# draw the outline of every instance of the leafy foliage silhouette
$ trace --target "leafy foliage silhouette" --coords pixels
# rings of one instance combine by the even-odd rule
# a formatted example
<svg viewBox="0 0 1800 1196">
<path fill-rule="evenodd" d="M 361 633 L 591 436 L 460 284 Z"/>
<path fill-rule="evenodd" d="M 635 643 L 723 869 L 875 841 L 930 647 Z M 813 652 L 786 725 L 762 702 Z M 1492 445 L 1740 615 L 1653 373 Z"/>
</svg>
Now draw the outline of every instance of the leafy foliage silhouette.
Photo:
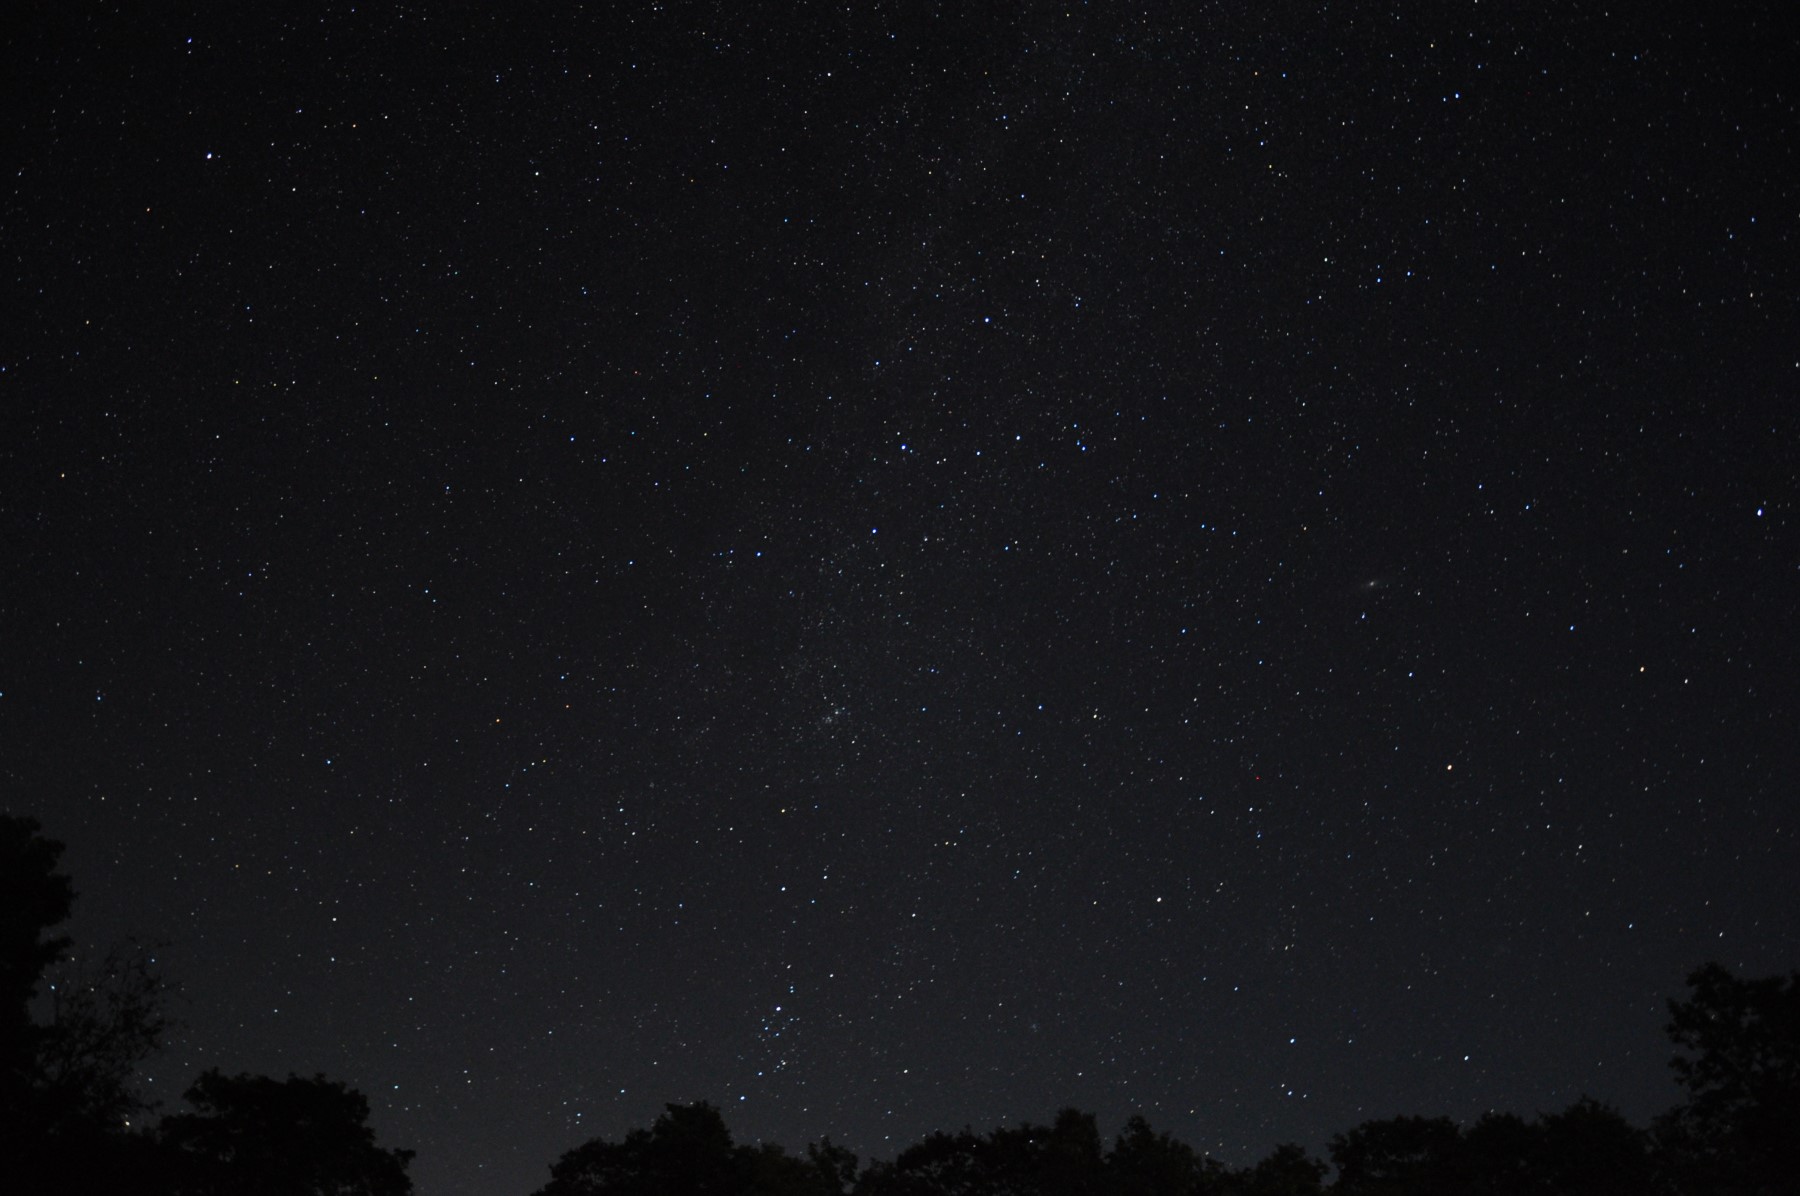
<svg viewBox="0 0 1800 1196">
<path fill-rule="evenodd" d="M 855 1167 L 855 1159 L 825 1144 L 803 1159 L 790 1156 L 778 1146 L 735 1146 L 717 1108 L 704 1102 L 688 1105 L 669 1104 L 649 1130 L 635 1130 L 618 1144 L 596 1139 L 566 1153 L 552 1167 L 552 1181 L 539 1190 L 539 1196 L 731 1196 L 738 1193 L 756 1193 L 765 1196 L 835 1196 Z"/>
<path fill-rule="evenodd" d="M 1715 962 L 1690 973 L 1688 1000 L 1670 1002 L 1671 1020 L 1666 1031 L 1681 1052 L 1671 1063 L 1689 1099 L 1658 1119 L 1652 1130 L 1666 1170 L 1680 1191 L 1757 1194 L 1791 1193 L 1800 1188 L 1800 974 L 1743 980 Z"/>
<path fill-rule="evenodd" d="M 197 1111 L 169 1116 L 162 1123 L 159 1140 L 171 1151 L 175 1190 L 182 1192 L 257 1192 L 275 1196 L 305 1196 L 326 1192 L 338 1196 L 402 1196 L 412 1190 L 405 1170 L 413 1152 L 380 1149 L 368 1124 L 369 1106 L 363 1095 L 322 1077 L 277 1080 L 264 1076 L 228 1076 L 212 1069 L 202 1074 L 184 1097 Z"/>
<path fill-rule="evenodd" d="M 614 1142 L 594 1139 L 562 1154 L 537 1196 L 1324 1196 L 1773 1196 L 1800 1191 L 1800 974 L 1743 980 L 1715 962 L 1691 972 L 1687 999 L 1670 1001 L 1673 1068 L 1687 1098 L 1643 1131 L 1589 1097 L 1531 1122 L 1510 1113 L 1488 1113 L 1465 1127 L 1445 1117 L 1402 1116 L 1365 1122 L 1331 1138 L 1328 1164 L 1287 1143 L 1250 1167 L 1232 1169 L 1133 1116 L 1108 1147 L 1092 1114 L 1064 1108 L 1050 1124 L 933 1133 L 888 1160 L 868 1163 L 826 1139 L 793 1156 L 777 1145 L 736 1145 L 718 1109 L 707 1103 L 667 1105 L 652 1125 Z M 411 1152 L 378 1146 L 363 1095 L 331 1079 L 203 1073 L 185 1095 L 190 1107 L 147 1127 L 135 1077 L 167 1031 L 166 988 L 147 949 L 127 943 L 90 965 L 74 966 L 68 937 L 55 932 L 72 911 L 75 889 L 58 867 L 63 849 L 32 819 L 0 814 L 0 1155 L 10 1193 L 131 1192 L 171 1196 L 407 1196 Z"/>
<path fill-rule="evenodd" d="M 64 849 L 32 819 L 0 814 L 0 1152 L 7 1191 L 31 1195 L 76 1192 L 142 1193 L 160 1196 L 327 1196 L 404 1196 L 412 1190 L 406 1171 L 411 1152 L 378 1149 L 367 1123 L 369 1107 L 362 1095 L 323 1078 L 280 1080 L 206 1072 L 186 1094 L 195 1111 L 168 1116 L 155 1128 L 141 1124 L 151 1106 L 135 1087 L 139 1068 L 158 1050 L 169 1023 L 166 1011 L 168 992 L 148 949 L 127 942 L 87 967 L 68 959 L 69 937 L 53 933 L 72 911 L 75 893 L 70 880 L 56 869 Z M 34 1020 L 32 1008 L 42 989 L 48 1019 Z"/>
</svg>

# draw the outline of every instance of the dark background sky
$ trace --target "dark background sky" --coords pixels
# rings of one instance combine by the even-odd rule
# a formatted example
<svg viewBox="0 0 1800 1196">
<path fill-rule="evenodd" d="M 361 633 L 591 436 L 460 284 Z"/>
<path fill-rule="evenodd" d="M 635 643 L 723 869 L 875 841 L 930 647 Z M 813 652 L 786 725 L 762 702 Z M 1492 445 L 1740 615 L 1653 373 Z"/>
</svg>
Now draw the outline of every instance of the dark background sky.
<svg viewBox="0 0 1800 1196">
<path fill-rule="evenodd" d="M 1380 1115 L 1552 1111 L 1589 1092 L 1640 1121 L 1672 1103 L 1662 1005 L 1704 959 L 1760 975 L 1800 959 L 1796 206 L 1794 44 L 1775 33 L 1782 5 L 1442 4 L 794 7 L 770 21 L 731 5 L 620 3 L 531 17 L 452 5 L 303 5 L 280 16 L 161 5 L 42 4 L 5 24 L 4 320 L 0 353 L 0 801 L 68 842 L 84 952 L 131 930 L 162 939 L 186 1023 L 151 1074 L 170 1102 L 201 1068 L 330 1074 L 369 1092 L 384 1143 L 414 1147 L 424 1196 L 527 1192 L 564 1148 L 650 1122 L 665 1100 L 714 1100 L 739 1136 L 888 1154 L 927 1131 L 1093 1109 L 1109 1134 L 1132 1112 L 1236 1164 Z"/>
</svg>

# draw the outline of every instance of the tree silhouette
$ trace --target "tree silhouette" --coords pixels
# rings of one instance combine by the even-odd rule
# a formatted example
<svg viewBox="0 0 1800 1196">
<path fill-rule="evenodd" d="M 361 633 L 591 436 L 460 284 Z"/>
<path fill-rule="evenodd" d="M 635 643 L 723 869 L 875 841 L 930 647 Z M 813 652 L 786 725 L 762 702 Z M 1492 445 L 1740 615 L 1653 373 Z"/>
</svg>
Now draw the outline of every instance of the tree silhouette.
<svg viewBox="0 0 1800 1196">
<path fill-rule="evenodd" d="M 1332 1139 L 1332 1153 L 1340 1174 L 1330 1190 L 1357 1196 L 1373 1193 L 1394 1196 L 1430 1193 L 1434 1196 L 1641 1196 L 1653 1188 L 1646 1136 L 1609 1107 L 1584 1096 L 1567 1110 L 1528 1122 L 1510 1113 L 1486 1113 L 1464 1132 L 1448 1119 L 1404 1117 L 1366 1123 Z"/>
<path fill-rule="evenodd" d="M 1631 1125 L 1617 1110 L 1585 1096 L 1563 1112 L 1540 1117 L 1539 1170 L 1554 1191 L 1575 1196 L 1633 1196 L 1651 1190 L 1653 1178 L 1647 1134 Z"/>
<path fill-rule="evenodd" d="M 38 1032 L 31 1019 L 30 1006 L 44 971 L 65 954 L 70 939 L 47 933 L 69 917 L 75 895 L 69 878 L 55 869 L 65 847 L 41 835 L 41 826 L 34 819 L 0 815 L 0 1069 L 1 1096 L 8 1119 L 23 1111 L 24 1098 L 34 1071 Z"/>
<path fill-rule="evenodd" d="M 735 1145 L 718 1109 L 706 1103 L 668 1105 L 652 1125 L 611 1143 L 597 1138 L 563 1154 L 536 1196 L 1324 1196 L 1769 1196 L 1800 1191 L 1800 974 L 1741 980 L 1716 963 L 1690 973 L 1688 998 L 1670 1002 L 1673 1067 L 1687 1098 L 1644 1131 L 1589 1097 L 1533 1121 L 1491 1111 L 1464 1128 L 1445 1117 L 1369 1120 L 1330 1139 L 1336 1173 L 1295 1144 L 1284 1144 L 1249 1168 L 1229 1169 L 1133 1116 L 1107 1149 L 1093 1114 L 1063 1108 L 1051 1124 L 935 1133 L 860 1171 L 857 1156 L 826 1139 L 794 1157 L 777 1145 Z M 63 850 L 33 819 L 0 815 L 0 1185 L 7 1192 L 133 1192 L 171 1196 L 407 1196 L 410 1152 L 377 1146 L 364 1095 L 330 1080 L 203 1073 L 185 1096 L 192 1108 L 166 1117 L 154 1129 L 135 1124 L 148 1109 L 133 1081 L 167 1028 L 164 987 L 149 951 L 128 944 L 91 963 L 69 959 L 70 940 L 55 930 L 70 915 L 75 892 L 58 865 Z"/>
<path fill-rule="evenodd" d="M 992 1160 L 983 1140 L 967 1129 L 954 1135 L 943 1132 L 934 1133 L 901 1151 L 892 1161 L 873 1165 L 863 1176 L 858 1190 L 870 1196 L 977 1196 L 995 1190 L 991 1176 Z"/>
<path fill-rule="evenodd" d="M 256 1192 L 274 1196 L 404 1196 L 413 1189 L 406 1171 L 413 1152 L 378 1148 L 367 1122 L 370 1107 L 364 1095 L 321 1077 L 277 1080 L 264 1076 L 227 1076 L 209 1069 L 184 1096 L 197 1111 L 165 1117 L 160 1138 L 172 1155 L 173 1191 L 206 1196 Z"/>
<path fill-rule="evenodd" d="M 167 1117 L 155 1134 L 134 1123 L 151 1108 L 134 1087 L 139 1068 L 158 1047 L 167 1028 L 166 989 L 148 949 L 126 943 L 91 964 L 68 960 L 69 938 L 51 933 L 70 914 L 75 894 L 68 877 L 56 870 L 64 846 L 46 837 L 33 819 L 0 815 L 0 1157 L 7 1192 L 129 1192 L 218 1195 L 253 1192 L 281 1196 L 399 1196 L 412 1190 L 405 1173 L 410 1152 L 379 1150 L 367 1125 L 368 1104 L 360 1094 L 320 1078 L 279 1082 L 266 1078 L 205 1073 L 186 1095 L 197 1111 Z M 41 986 L 47 989 L 47 1022 L 34 1021 L 31 1008 Z"/>
<path fill-rule="evenodd" d="M 633 1130 L 618 1144 L 596 1139 L 565 1153 L 552 1167 L 552 1181 L 539 1190 L 538 1196 L 838 1196 L 846 1174 L 854 1174 L 856 1157 L 827 1144 L 812 1151 L 805 1160 L 789 1155 L 778 1146 L 735 1146 L 717 1108 L 704 1102 L 689 1105 L 669 1104 L 649 1130 Z"/>
<path fill-rule="evenodd" d="M 137 1068 L 156 1052 L 169 1025 L 166 1009 L 166 989 L 148 948 L 129 943 L 113 948 L 93 967 L 69 965 L 62 975 L 53 974 L 49 987 L 49 1020 L 39 1034 L 36 1067 L 40 1111 L 56 1127 L 101 1132 L 128 1125 L 153 1106 L 135 1090 Z"/>
<path fill-rule="evenodd" d="M 820 1142 L 808 1145 L 806 1152 L 808 1160 L 819 1176 L 821 1191 L 829 1196 L 842 1196 L 854 1189 L 858 1175 L 858 1158 L 852 1151 L 834 1144 L 827 1137 Z"/>
<path fill-rule="evenodd" d="M 1449 1119 L 1404 1116 L 1368 1122 L 1333 1137 L 1328 1148 L 1339 1173 L 1333 1191 L 1361 1196 L 1409 1196 L 1413 1193 L 1431 1193 L 1450 1188 L 1454 1181 L 1460 1135 L 1457 1125 Z"/>
<path fill-rule="evenodd" d="M 1114 1191 L 1152 1193 L 1158 1196 L 1189 1196 L 1209 1190 L 1205 1185 L 1208 1177 L 1207 1164 L 1193 1148 L 1165 1133 L 1156 1132 L 1140 1114 L 1130 1118 L 1116 1140 L 1106 1162 L 1110 1188 Z"/>
<path fill-rule="evenodd" d="M 1220 1188 L 1231 1196 L 1318 1196 L 1323 1192 L 1322 1181 L 1329 1168 L 1326 1164 L 1314 1158 L 1295 1143 L 1282 1144 L 1252 1167 L 1232 1173 L 1221 1182 Z"/>
<path fill-rule="evenodd" d="M 165 1028 L 161 985 L 146 954 L 128 946 L 114 951 L 92 969 L 67 966 L 68 937 L 49 933 L 70 915 L 75 894 L 68 877 L 56 870 L 64 845 L 42 836 L 40 823 L 26 817 L 0 816 L 0 1150 L 10 1183 L 24 1191 L 117 1189 L 125 1176 L 141 1187 L 154 1173 L 152 1143 L 140 1134 L 128 1132 L 128 1118 L 149 1108 L 134 1087 L 138 1066 L 158 1047 Z M 35 1022 L 30 1009 L 47 974 L 51 976 L 48 1023 Z"/>
<path fill-rule="evenodd" d="M 1443 1169 L 1443 1178 L 1453 1174 L 1471 1196 L 1505 1196 L 1542 1190 L 1542 1184 L 1538 1182 L 1538 1159 L 1542 1152 L 1543 1133 L 1540 1125 L 1533 1124 L 1514 1114 L 1489 1112 L 1481 1117 L 1463 1134 L 1453 1153 L 1454 1161 Z"/>
<path fill-rule="evenodd" d="M 1050 1127 L 1026 1123 L 1014 1128 L 998 1128 L 981 1137 L 966 1129 L 957 1135 L 937 1133 L 902 1151 L 891 1164 L 878 1165 L 866 1172 L 858 1191 L 873 1196 L 1023 1196 L 1027 1193 L 1045 1196 L 1095 1196 L 1106 1191 L 1109 1180 L 1108 1162 L 1094 1116 L 1074 1109 L 1063 1109 Z"/>
<path fill-rule="evenodd" d="M 1671 1063 L 1689 1099 L 1659 1119 L 1654 1130 L 1663 1165 L 1681 1191 L 1769 1194 L 1792 1192 L 1800 1181 L 1800 973 L 1752 980 L 1739 979 L 1715 962 L 1698 969 L 1687 978 L 1692 993 L 1686 1002 L 1670 1001 L 1671 1021 L 1666 1030 L 1682 1052 Z"/>
</svg>

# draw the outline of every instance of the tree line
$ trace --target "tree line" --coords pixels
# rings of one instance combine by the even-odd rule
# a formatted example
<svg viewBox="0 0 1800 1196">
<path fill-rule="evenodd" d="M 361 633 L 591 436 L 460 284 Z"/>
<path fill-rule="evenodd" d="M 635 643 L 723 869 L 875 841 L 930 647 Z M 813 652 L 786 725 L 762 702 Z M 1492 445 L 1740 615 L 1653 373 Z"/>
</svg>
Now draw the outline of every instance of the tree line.
<svg viewBox="0 0 1800 1196">
<path fill-rule="evenodd" d="M 1690 974 L 1686 999 L 1670 1001 L 1672 1065 L 1685 1099 L 1643 1129 L 1585 1096 L 1563 1111 L 1532 1118 L 1492 1112 L 1465 1126 L 1447 1118 L 1406 1116 L 1367 1121 L 1331 1138 L 1325 1160 L 1287 1143 L 1251 1166 L 1231 1168 L 1134 1116 L 1109 1144 L 1090 1113 L 1065 1108 L 1050 1124 L 933 1133 L 889 1159 L 866 1162 L 825 1138 L 795 1155 L 774 1144 L 736 1144 L 719 1110 L 706 1102 L 668 1105 L 652 1124 L 612 1141 L 593 1139 L 563 1154 L 534 1196 L 1636 1196 L 1782 1196 L 1800 1192 L 1800 973 L 1747 980 L 1711 963 Z M 167 1033 L 166 990 L 149 953 L 127 945 L 84 970 L 67 971 L 69 939 L 54 932 L 71 912 L 75 889 L 57 867 L 62 850 L 33 819 L 0 815 L 0 1164 L 8 1192 L 143 1193 L 158 1196 L 407 1196 L 412 1152 L 377 1145 L 365 1096 L 324 1076 L 282 1078 L 206 1071 L 185 1092 L 186 1109 L 156 1117 L 134 1080 Z"/>
</svg>

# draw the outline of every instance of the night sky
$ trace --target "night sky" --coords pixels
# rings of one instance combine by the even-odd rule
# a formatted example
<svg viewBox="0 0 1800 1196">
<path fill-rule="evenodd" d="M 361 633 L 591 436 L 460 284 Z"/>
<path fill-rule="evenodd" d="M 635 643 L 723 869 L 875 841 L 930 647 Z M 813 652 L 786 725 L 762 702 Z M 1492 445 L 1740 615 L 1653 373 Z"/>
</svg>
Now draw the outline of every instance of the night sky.
<svg viewBox="0 0 1800 1196">
<path fill-rule="evenodd" d="M 330 1075 L 369 1093 L 382 1143 L 413 1148 L 423 1196 L 525 1194 L 565 1148 L 648 1124 L 668 1101 L 712 1100 L 741 1141 L 833 1139 L 883 1158 L 928 1132 L 1092 1110 L 1109 1136 L 1133 1113 L 1234 1165 L 1383 1116 L 1556 1111 L 1587 1092 L 1641 1123 L 1674 1102 L 1664 1004 L 1708 958 L 1753 976 L 1800 967 L 1800 114 L 1780 4 L 791 5 L 774 21 L 733 4 L 617 3 L 541 17 L 442 4 L 278 6 L 288 15 L 172 5 L 40 4 L 6 22 L 0 357 L 0 804 L 67 842 L 82 954 L 132 932 L 159 940 L 184 1024 L 147 1074 L 170 1107 L 201 1069 Z"/>
</svg>

